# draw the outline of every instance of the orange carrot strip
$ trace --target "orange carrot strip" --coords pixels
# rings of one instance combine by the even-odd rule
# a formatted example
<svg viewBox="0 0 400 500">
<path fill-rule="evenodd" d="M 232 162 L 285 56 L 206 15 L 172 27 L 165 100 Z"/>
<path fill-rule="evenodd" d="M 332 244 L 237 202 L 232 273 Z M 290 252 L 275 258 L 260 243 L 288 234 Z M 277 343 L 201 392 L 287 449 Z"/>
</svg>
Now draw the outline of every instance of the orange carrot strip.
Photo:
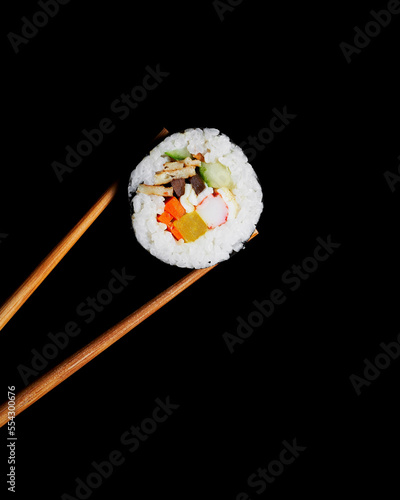
<svg viewBox="0 0 400 500">
<path fill-rule="evenodd" d="M 186 212 L 186 211 L 177 198 L 173 197 L 171 197 L 165 204 L 164 210 L 166 211 L 170 214 L 176 219 L 178 219 L 183 216 Z"/>
<path fill-rule="evenodd" d="M 161 223 L 163 223 L 167 225 L 172 221 L 173 217 L 171 214 L 165 211 L 162 214 L 157 216 L 157 221 Z"/>
<path fill-rule="evenodd" d="M 172 225 L 170 228 L 168 228 L 176 239 L 178 240 L 183 239 L 183 237 L 179 231 L 176 227 Z"/>
</svg>

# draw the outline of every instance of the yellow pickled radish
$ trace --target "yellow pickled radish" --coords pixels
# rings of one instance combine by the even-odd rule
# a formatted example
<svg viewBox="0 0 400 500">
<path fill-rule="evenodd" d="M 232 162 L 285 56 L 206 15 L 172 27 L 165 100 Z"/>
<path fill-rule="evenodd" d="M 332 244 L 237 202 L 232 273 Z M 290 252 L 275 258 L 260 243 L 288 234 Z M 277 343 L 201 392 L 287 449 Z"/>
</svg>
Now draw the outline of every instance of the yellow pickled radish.
<svg viewBox="0 0 400 500">
<path fill-rule="evenodd" d="M 183 238 L 186 243 L 195 241 L 201 236 L 206 233 L 208 229 L 207 225 L 199 215 L 196 211 L 184 214 L 179 220 L 176 220 L 173 224 L 178 230 L 181 234 Z"/>
</svg>

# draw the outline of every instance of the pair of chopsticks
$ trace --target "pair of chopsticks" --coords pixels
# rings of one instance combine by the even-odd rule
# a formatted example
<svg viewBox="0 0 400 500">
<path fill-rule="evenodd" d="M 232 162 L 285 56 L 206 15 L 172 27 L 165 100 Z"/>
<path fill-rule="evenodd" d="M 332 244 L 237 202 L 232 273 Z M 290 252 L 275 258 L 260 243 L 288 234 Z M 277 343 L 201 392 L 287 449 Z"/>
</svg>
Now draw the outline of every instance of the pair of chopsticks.
<svg viewBox="0 0 400 500">
<path fill-rule="evenodd" d="M 0 309 L 0 332 L 4 327 L 58 264 L 68 252 L 73 247 L 86 231 L 109 205 L 116 195 L 118 187 L 118 182 L 114 182 L 106 191 L 86 214 L 41 263 L 26 280 L 5 303 Z M 165 128 L 154 138 L 153 143 L 158 141 L 168 135 L 169 131 Z"/>
<path fill-rule="evenodd" d="M 18 415 L 93 359 L 190 286 L 216 266 L 210 267 L 193 271 L 162 292 L 143 306 L 82 348 L 28 386 L 16 395 L 15 402 L 15 415 Z M 44 280 L 79 239 L 110 203 L 117 193 L 117 183 L 114 183 L 102 196 L 90 210 L 44 260 L 3 306 L 0 310 L 0 329 L 2 329 L 13 316 Z M 8 403 L 6 402 L 0 406 L 0 428 L 8 422 Z M 154 140 L 159 140 L 168 134 L 167 130 L 163 129 Z M 257 229 L 250 238 L 251 239 L 258 234 Z"/>
</svg>

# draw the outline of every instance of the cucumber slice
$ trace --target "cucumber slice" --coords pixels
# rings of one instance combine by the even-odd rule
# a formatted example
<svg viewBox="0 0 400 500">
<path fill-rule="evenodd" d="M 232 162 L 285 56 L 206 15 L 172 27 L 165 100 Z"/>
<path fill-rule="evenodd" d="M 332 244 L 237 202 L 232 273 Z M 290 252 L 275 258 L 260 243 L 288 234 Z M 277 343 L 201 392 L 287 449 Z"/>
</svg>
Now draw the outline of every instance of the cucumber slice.
<svg viewBox="0 0 400 500">
<path fill-rule="evenodd" d="M 187 149 L 188 148 L 182 148 L 184 149 L 179 149 L 166 152 L 164 153 L 175 160 L 180 161 L 185 159 L 186 158 L 191 156 L 191 155 Z"/>
<path fill-rule="evenodd" d="M 199 173 L 208 186 L 214 188 L 219 188 L 226 187 L 229 189 L 233 189 L 235 186 L 232 180 L 231 174 L 229 168 L 223 165 L 219 162 L 213 163 L 206 163 L 202 162 L 201 166 L 199 169 Z"/>
</svg>

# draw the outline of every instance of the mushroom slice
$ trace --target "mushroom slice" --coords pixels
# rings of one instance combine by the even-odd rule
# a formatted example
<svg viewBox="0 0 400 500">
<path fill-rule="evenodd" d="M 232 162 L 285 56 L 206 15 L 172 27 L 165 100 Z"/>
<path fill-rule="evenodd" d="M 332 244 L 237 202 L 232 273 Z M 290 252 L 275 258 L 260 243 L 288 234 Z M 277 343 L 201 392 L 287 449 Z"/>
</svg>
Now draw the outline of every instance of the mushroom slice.
<svg viewBox="0 0 400 500">
<path fill-rule="evenodd" d="M 195 167 L 188 166 L 190 167 L 185 167 L 178 170 L 166 170 L 159 172 L 155 174 L 155 180 L 154 184 L 157 185 L 166 184 L 170 182 L 174 179 L 177 179 L 181 178 L 185 179 L 190 177 L 196 175 Z"/>
</svg>

